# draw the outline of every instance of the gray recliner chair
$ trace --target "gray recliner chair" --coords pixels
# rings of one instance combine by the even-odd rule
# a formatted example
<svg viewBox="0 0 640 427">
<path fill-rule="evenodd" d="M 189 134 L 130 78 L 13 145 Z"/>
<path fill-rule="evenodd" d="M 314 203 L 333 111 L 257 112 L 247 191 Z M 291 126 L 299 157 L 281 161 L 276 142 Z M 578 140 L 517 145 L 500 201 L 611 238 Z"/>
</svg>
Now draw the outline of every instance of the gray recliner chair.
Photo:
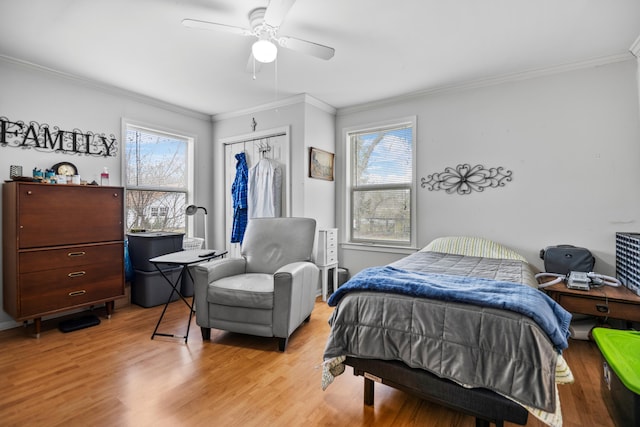
<svg viewBox="0 0 640 427">
<path fill-rule="evenodd" d="M 314 306 L 320 270 L 311 261 L 315 235 L 316 221 L 310 218 L 255 218 L 249 220 L 241 248 L 241 258 L 228 258 L 202 264 L 192 267 L 194 279 L 194 297 L 197 323 L 201 328 L 203 340 L 209 340 L 211 328 L 252 335 L 279 338 L 279 351 L 285 351 L 288 338 L 303 322 L 308 322 Z"/>
</svg>

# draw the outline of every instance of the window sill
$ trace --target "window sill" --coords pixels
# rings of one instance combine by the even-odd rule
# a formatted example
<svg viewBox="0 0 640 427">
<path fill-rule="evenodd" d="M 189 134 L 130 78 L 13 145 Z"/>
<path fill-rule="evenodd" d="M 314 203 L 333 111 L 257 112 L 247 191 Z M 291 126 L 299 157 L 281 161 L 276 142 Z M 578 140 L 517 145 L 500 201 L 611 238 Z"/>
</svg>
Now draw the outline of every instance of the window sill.
<svg viewBox="0 0 640 427">
<path fill-rule="evenodd" d="M 412 247 L 398 246 L 378 244 L 368 243 L 341 243 L 341 249 L 361 251 L 379 252 L 392 253 L 407 254 L 411 254 L 419 250 L 419 248 Z"/>
</svg>

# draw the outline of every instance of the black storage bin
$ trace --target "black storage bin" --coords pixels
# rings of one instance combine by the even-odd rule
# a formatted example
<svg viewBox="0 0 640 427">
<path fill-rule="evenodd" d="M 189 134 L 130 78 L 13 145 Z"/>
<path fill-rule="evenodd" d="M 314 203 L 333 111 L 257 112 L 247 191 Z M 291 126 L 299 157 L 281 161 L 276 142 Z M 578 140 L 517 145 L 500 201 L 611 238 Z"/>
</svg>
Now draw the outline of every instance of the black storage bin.
<svg viewBox="0 0 640 427">
<path fill-rule="evenodd" d="M 337 286 L 334 285 L 333 280 L 333 274 L 328 274 L 328 286 L 329 292 L 335 292 L 338 288 L 340 286 L 346 282 L 349 278 L 349 274 L 348 269 L 340 267 L 338 269 L 338 281 Z"/>
<path fill-rule="evenodd" d="M 134 280 L 131 286 L 131 302 L 146 308 L 161 305 L 166 303 L 172 291 L 172 287 L 158 270 L 150 272 L 136 270 Z M 176 268 L 163 269 L 164 274 L 174 283 L 178 278 L 182 267 L 174 267 Z M 178 294 L 174 291 L 171 301 L 175 301 L 179 298 Z"/>
<path fill-rule="evenodd" d="M 601 389 L 604 402 L 617 427 L 640 427 L 640 359 L 638 355 L 640 351 L 640 333 L 632 330 L 620 330 L 605 328 L 593 328 L 592 335 L 602 355 L 603 368 L 601 380 Z"/>
<path fill-rule="evenodd" d="M 143 232 L 139 233 L 127 233 L 129 254 L 133 268 L 138 271 L 150 272 L 157 271 L 154 265 L 148 261 L 151 258 L 182 250 L 183 244 L 184 233 L 170 232 Z"/>
<path fill-rule="evenodd" d="M 640 396 L 632 392 L 623 384 L 618 376 L 609 368 L 605 359 L 603 358 L 604 371 L 610 376 L 607 378 L 602 377 L 601 384 L 601 388 L 603 399 L 611 416 L 618 427 L 636 427 L 640 426 Z"/>
</svg>

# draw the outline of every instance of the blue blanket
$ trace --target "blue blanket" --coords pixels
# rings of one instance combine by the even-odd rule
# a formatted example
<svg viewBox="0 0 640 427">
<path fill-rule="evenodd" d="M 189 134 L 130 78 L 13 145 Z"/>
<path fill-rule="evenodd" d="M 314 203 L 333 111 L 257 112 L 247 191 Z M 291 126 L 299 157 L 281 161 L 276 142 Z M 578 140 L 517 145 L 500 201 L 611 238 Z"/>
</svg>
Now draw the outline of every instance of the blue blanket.
<svg viewBox="0 0 640 427">
<path fill-rule="evenodd" d="M 354 291 L 374 291 L 401 294 L 412 296 L 459 302 L 513 311 L 527 316 L 534 320 L 548 336 L 558 350 L 568 348 L 569 326 L 571 314 L 542 292 L 523 284 L 469 277 L 408 271 L 389 266 L 368 268 L 361 271 L 334 292 L 328 300 L 329 306 L 335 306 L 346 293 Z"/>
</svg>

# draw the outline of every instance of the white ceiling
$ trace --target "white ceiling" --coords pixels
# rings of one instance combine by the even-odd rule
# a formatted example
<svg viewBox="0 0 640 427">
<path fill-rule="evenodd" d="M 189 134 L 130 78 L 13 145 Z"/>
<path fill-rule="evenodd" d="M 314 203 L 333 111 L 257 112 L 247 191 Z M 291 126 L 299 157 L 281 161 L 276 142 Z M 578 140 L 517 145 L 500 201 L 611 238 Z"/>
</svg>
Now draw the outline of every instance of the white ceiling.
<svg viewBox="0 0 640 427">
<path fill-rule="evenodd" d="M 297 0 L 282 23 L 280 33 L 334 47 L 336 52 L 331 60 L 326 61 L 280 48 L 277 63 L 263 65 L 255 80 L 246 70 L 252 39 L 234 34 L 186 28 L 180 23 L 183 18 L 205 20 L 248 28 L 248 13 L 255 8 L 268 6 L 267 0 L 0 0 L 0 54 L 73 75 L 118 87 L 207 114 L 216 114 L 246 109 L 304 92 L 337 108 L 347 107 L 416 91 L 428 90 L 511 74 L 630 54 L 629 48 L 640 34 L 640 0 Z"/>
</svg>

